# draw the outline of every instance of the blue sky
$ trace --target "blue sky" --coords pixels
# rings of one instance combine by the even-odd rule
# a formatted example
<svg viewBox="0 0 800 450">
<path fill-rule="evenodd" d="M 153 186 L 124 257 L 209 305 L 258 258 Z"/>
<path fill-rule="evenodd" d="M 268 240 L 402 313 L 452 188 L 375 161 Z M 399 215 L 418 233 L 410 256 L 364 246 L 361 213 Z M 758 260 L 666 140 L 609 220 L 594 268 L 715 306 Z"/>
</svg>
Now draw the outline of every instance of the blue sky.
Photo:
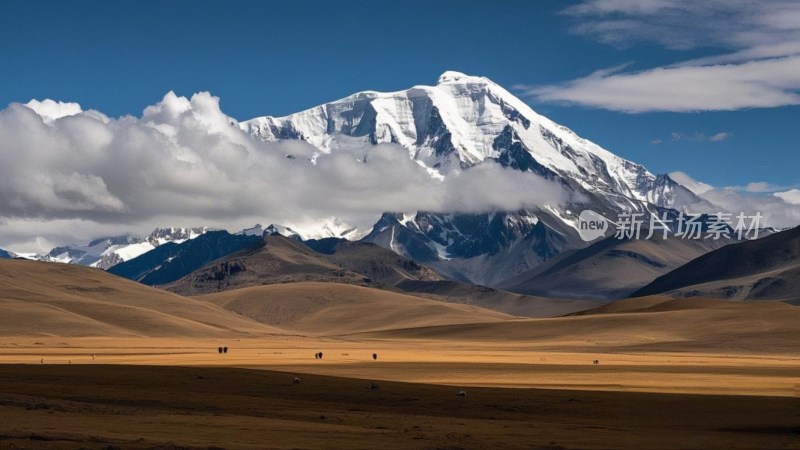
<svg viewBox="0 0 800 450">
<path fill-rule="evenodd" d="M 800 108 L 790 97 L 800 86 L 780 85 L 788 99 L 777 99 L 763 107 L 723 104 L 720 111 L 684 111 L 693 105 L 662 105 L 654 98 L 651 110 L 630 112 L 631 105 L 614 103 L 616 91 L 610 89 L 606 99 L 592 98 L 622 75 L 633 75 L 702 58 L 718 58 L 760 46 L 796 43 L 798 23 L 762 24 L 764 37 L 745 39 L 732 37 L 736 31 L 752 31 L 753 23 L 730 22 L 730 16 L 753 14 L 743 1 L 709 2 L 708 10 L 671 14 L 656 9 L 664 0 L 580 2 L 540 1 L 473 2 L 453 1 L 334 1 L 257 2 L 251 1 L 90 2 L 2 1 L 0 7 L 0 105 L 44 98 L 76 102 L 114 117 L 126 114 L 138 115 L 172 89 L 180 96 L 206 90 L 221 98 L 222 111 L 242 121 L 255 116 L 288 114 L 362 90 L 400 90 L 416 84 L 433 84 L 440 73 L 448 69 L 486 76 L 516 92 L 536 110 L 622 156 L 646 165 L 653 173 L 683 171 L 714 186 L 744 186 L 752 182 L 766 182 L 778 190 L 800 185 L 798 146 L 800 139 Z M 643 80 L 631 88 L 641 98 L 657 97 L 663 86 Z M 621 71 L 600 79 L 600 85 L 579 86 L 592 72 L 622 66 Z M 588 97 L 581 89 L 595 89 Z M 783 52 L 794 56 L 796 47 Z"/>
</svg>

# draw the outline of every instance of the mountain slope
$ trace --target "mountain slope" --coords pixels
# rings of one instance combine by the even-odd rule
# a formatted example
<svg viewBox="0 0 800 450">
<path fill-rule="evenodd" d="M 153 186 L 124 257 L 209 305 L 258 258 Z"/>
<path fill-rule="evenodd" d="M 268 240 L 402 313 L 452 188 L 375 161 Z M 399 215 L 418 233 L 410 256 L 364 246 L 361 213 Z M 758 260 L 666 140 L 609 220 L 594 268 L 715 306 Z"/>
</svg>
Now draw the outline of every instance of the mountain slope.
<svg viewBox="0 0 800 450">
<path fill-rule="evenodd" d="M 240 289 L 255 286 L 305 282 L 330 283 L 333 290 L 337 284 L 357 285 L 379 289 L 387 295 L 407 294 L 448 303 L 474 306 L 517 316 L 537 317 L 556 316 L 593 307 L 598 303 L 540 298 L 510 293 L 484 287 L 444 280 L 430 268 L 407 259 L 377 245 L 334 238 L 302 242 L 277 235 L 266 236 L 261 244 L 219 259 L 164 287 L 168 290 L 183 295 L 201 295 Z"/>
<path fill-rule="evenodd" d="M 642 287 L 657 278 L 699 256 L 730 243 L 730 240 L 716 240 L 708 239 L 696 240 L 674 239 L 621 240 L 611 236 L 593 244 L 586 248 L 564 254 L 528 272 L 519 275 L 503 283 L 502 287 L 511 291 L 533 295 L 575 298 L 617 299 L 626 297 L 635 290 Z"/>
<path fill-rule="evenodd" d="M 706 296 L 739 299 L 768 299 L 800 302 L 800 226 L 793 229 L 769 235 L 760 239 L 730 245 L 701 256 L 678 268 L 660 277 L 632 294 L 635 297 L 664 293 L 681 296 Z"/>
<path fill-rule="evenodd" d="M 384 291 L 366 287 L 333 283 L 302 282 L 297 283 L 250 287 L 197 297 L 196 299 L 210 302 L 226 309 L 269 325 L 297 332 L 324 335 L 334 335 L 393 329 L 507 320 L 513 318 L 504 314 L 472 306 L 444 303 L 403 294 Z"/>
<path fill-rule="evenodd" d="M 610 195 L 652 202 L 661 206 L 670 206 L 675 199 L 673 191 L 658 185 L 665 183 L 682 194 L 691 195 L 667 177 L 658 178 L 639 165 L 627 161 L 576 135 L 570 130 L 534 112 L 529 106 L 489 79 L 450 71 L 442 74 L 436 86 L 416 86 L 408 90 L 388 93 L 368 91 L 285 117 L 262 117 L 240 123 L 243 129 L 267 141 L 282 139 L 300 139 L 310 143 L 326 153 L 368 143 L 397 143 L 407 148 L 414 159 L 443 175 L 455 170 L 473 166 L 490 159 L 524 171 L 528 170 L 578 181 L 584 188 L 604 191 Z"/>
<path fill-rule="evenodd" d="M 187 228 L 157 228 L 148 236 L 144 238 L 139 238 L 129 235 L 98 238 L 85 245 L 78 245 L 70 244 L 56 247 L 46 254 L 29 254 L 21 255 L 28 259 L 40 261 L 73 264 L 108 269 L 118 264 L 135 258 L 165 243 L 181 243 L 199 236 L 208 231 L 207 227 Z"/>
<path fill-rule="evenodd" d="M 114 264 L 111 262 L 119 258 L 112 256 L 115 249 L 127 247 L 138 247 L 142 242 L 141 240 L 129 235 L 124 235 L 120 236 L 100 238 L 93 241 L 84 246 L 70 245 L 66 245 L 53 248 L 50 252 L 45 255 L 37 255 L 32 258 L 43 261 L 83 265 L 86 266 L 109 266 Z M 147 251 L 153 247 L 148 246 L 142 250 Z M 101 263 L 105 256 L 105 261 Z"/>
<path fill-rule="evenodd" d="M 595 307 L 598 302 L 543 298 L 517 294 L 487 287 L 443 279 L 430 268 L 400 256 L 389 250 L 379 246 L 362 242 L 355 243 L 333 238 L 303 242 L 308 246 L 326 255 L 329 260 L 344 268 L 363 274 L 383 287 L 417 296 L 421 296 L 441 301 L 475 306 L 501 312 L 515 316 L 534 317 L 551 317 Z"/>
<path fill-rule="evenodd" d="M 343 283 L 392 289 L 403 280 L 433 281 L 442 279 L 433 270 L 373 244 L 347 241 L 334 238 L 309 241 L 305 243 L 278 235 L 268 235 L 260 242 L 246 249 L 222 257 L 167 286 L 168 290 L 186 295 L 198 295 L 258 285 L 306 281 Z"/>
<path fill-rule="evenodd" d="M 71 265 L 21 260 L 0 260 L 0 335 L 101 336 L 195 337 L 201 338 L 254 335 L 280 332 L 275 329 L 251 321 L 204 302 L 182 297 L 108 274 L 101 270 Z"/>
<path fill-rule="evenodd" d="M 579 238 L 575 230 L 548 212 L 519 211 L 512 213 L 475 214 L 436 214 L 419 212 L 410 216 L 403 214 L 385 214 L 362 241 L 376 243 L 397 253 L 435 268 L 438 272 L 453 280 L 469 283 L 493 286 L 514 275 L 531 269 L 565 251 L 586 245 Z"/>
<path fill-rule="evenodd" d="M 373 283 L 368 277 L 341 267 L 330 261 L 323 255 L 297 241 L 277 235 L 257 239 L 253 244 L 238 252 L 230 252 L 200 267 L 165 287 L 168 290 L 185 295 L 198 295 L 267 284 L 299 282 L 303 281 L 332 282 L 367 285 Z"/>
<path fill-rule="evenodd" d="M 397 254 L 375 244 L 363 242 L 351 242 L 341 239 L 329 238 L 316 241 L 305 241 L 305 245 L 324 255 L 327 260 L 341 267 L 364 275 L 369 278 L 386 286 L 395 286 L 399 283 L 406 280 L 425 281 L 437 281 L 443 279 L 434 270 Z"/>
<path fill-rule="evenodd" d="M 733 302 L 714 299 L 672 299 L 661 297 L 646 297 L 615 302 L 581 314 L 558 318 L 517 320 L 455 325 L 432 326 L 409 329 L 377 331 L 358 337 L 397 338 L 428 340 L 473 340 L 504 343 L 513 342 L 535 342 L 537 347 L 544 349 L 583 348 L 594 354 L 636 352 L 690 352 L 724 354 L 777 355 L 798 355 L 797 336 L 800 331 L 800 307 L 772 301 L 755 302 Z"/>
<path fill-rule="evenodd" d="M 405 280 L 398 283 L 395 287 L 406 293 L 451 303 L 458 303 L 475 306 L 500 312 L 519 317 L 556 317 L 596 307 L 602 303 L 595 300 L 570 299 L 525 295 L 487 287 L 445 280 L 439 281 L 425 281 Z"/>
<path fill-rule="evenodd" d="M 408 90 L 386 93 L 368 91 L 284 117 L 260 117 L 240 124 L 242 129 L 265 141 L 295 139 L 307 142 L 318 148 L 309 165 L 322 153 L 349 152 L 360 160 L 367 160 L 365 146 L 391 142 L 405 147 L 411 158 L 427 168 L 432 177 L 445 178 L 484 164 L 495 164 L 553 181 L 571 193 L 573 200 L 567 204 L 543 204 L 531 210 L 509 211 L 473 215 L 391 211 L 379 220 L 364 240 L 378 244 L 401 255 L 432 266 L 452 279 L 486 285 L 494 285 L 537 266 L 563 252 L 584 247 L 576 232 L 576 216 L 590 204 L 593 210 L 610 217 L 621 210 L 644 211 L 660 208 L 711 207 L 666 175 L 654 176 L 642 166 L 620 158 L 533 111 L 529 106 L 489 79 L 446 71 L 435 86 L 416 86 Z"/>
<path fill-rule="evenodd" d="M 180 243 L 169 242 L 161 245 L 143 255 L 110 268 L 108 272 L 149 285 L 160 285 L 175 281 L 208 263 L 229 254 L 258 244 L 261 239 L 259 236 L 238 235 L 232 235 L 224 231 L 212 231 L 190 240 Z"/>
</svg>

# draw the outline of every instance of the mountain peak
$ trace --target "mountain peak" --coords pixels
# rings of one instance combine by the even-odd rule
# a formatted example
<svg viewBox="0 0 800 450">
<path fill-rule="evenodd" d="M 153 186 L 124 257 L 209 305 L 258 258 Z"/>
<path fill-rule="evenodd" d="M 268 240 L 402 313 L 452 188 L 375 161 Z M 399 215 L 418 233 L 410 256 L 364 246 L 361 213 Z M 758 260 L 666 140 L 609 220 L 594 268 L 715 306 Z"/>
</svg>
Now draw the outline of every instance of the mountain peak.
<svg viewBox="0 0 800 450">
<path fill-rule="evenodd" d="M 568 180 L 573 187 L 604 197 L 609 208 L 626 207 L 632 201 L 651 202 L 663 207 L 671 207 L 676 196 L 671 193 L 674 182 L 664 178 L 656 187 L 656 178 L 642 166 L 621 158 L 533 111 L 527 104 L 486 77 L 469 75 L 456 71 L 446 71 L 439 77 L 437 86 L 417 86 L 397 92 L 363 92 L 288 116 L 278 118 L 266 116 L 239 123 L 242 129 L 264 141 L 303 140 L 327 154 L 333 151 L 360 151 L 361 146 L 394 143 L 406 148 L 410 156 L 437 178 L 478 165 L 487 160 L 493 160 L 506 167 L 525 172 L 532 171 L 549 179 Z M 302 236 L 307 233 L 293 226 Z M 322 229 L 316 223 L 314 229 Z"/>
<path fill-rule="evenodd" d="M 145 239 L 155 247 L 168 242 L 174 242 L 179 243 L 193 239 L 211 230 L 207 227 L 182 228 L 171 227 L 167 228 L 157 228 Z"/>
<path fill-rule="evenodd" d="M 454 83 L 458 82 L 460 83 L 472 81 L 475 82 L 483 82 L 487 81 L 486 78 L 482 77 L 468 75 L 461 72 L 455 71 L 446 71 L 442 73 L 438 79 L 437 84 L 438 85 L 449 83 Z"/>
</svg>

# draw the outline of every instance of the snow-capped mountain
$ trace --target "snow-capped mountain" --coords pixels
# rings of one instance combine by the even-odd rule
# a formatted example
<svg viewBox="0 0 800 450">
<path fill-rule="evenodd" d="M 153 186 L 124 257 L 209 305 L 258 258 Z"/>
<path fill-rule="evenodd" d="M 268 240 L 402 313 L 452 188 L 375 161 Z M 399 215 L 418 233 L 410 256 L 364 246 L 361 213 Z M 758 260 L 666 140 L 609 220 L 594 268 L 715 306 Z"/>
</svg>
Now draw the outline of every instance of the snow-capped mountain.
<svg viewBox="0 0 800 450">
<path fill-rule="evenodd" d="M 109 272 L 150 285 L 169 283 L 178 279 L 212 261 L 252 246 L 262 242 L 262 237 L 253 235 L 231 234 L 225 231 L 218 231 L 208 230 L 190 239 L 167 242 L 140 256 L 116 265 L 108 270 Z"/>
<path fill-rule="evenodd" d="M 310 239 L 300 235 L 294 230 L 292 228 L 280 225 L 272 224 L 266 227 L 260 224 L 256 224 L 254 227 L 244 229 L 237 233 L 237 235 L 253 236 L 257 236 L 261 237 L 266 236 L 279 235 L 298 240 L 303 240 Z"/>
<path fill-rule="evenodd" d="M 295 139 L 309 142 L 321 153 L 345 151 L 369 144 L 394 143 L 407 148 L 410 158 L 425 166 L 433 177 L 447 177 L 480 164 L 495 163 L 511 169 L 537 174 L 558 183 L 580 200 L 564 205 L 544 204 L 534 210 L 501 212 L 473 215 L 414 212 L 410 214 L 386 213 L 364 239 L 391 249 L 402 255 L 432 265 L 445 274 L 457 279 L 490 285 L 529 269 L 567 249 L 585 246 L 576 233 L 576 218 L 583 209 L 590 208 L 602 214 L 670 208 L 681 209 L 705 204 L 695 194 L 666 175 L 656 176 L 640 165 L 619 157 L 532 110 L 529 106 L 489 79 L 446 71 L 435 86 L 416 86 L 407 90 L 388 93 L 368 91 L 284 117 L 261 117 L 240 123 L 242 129 L 264 141 Z"/>
<path fill-rule="evenodd" d="M 549 178 L 558 177 L 572 180 L 585 189 L 607 195 L 622 207 L 632 206 L 629 200 L 646 201 L 665 208 L 674 206 L 669 196 L 663 196 L 655 189 L 660 179 L 640 165 L 623 159 L 536 113 L 526 104 L 498 85 L 483 77 L 468 76 L 457 72 L 444 72 L 436 86 L 417 86 L 404 91 L 385 93 L 368 91 L 284 117 L 261 117 L 240 123 L 242 129 L 266 141 L 285 139 L 305 140 L 326 154 L 342 148 L 390 142 L 399 144 L 407 148 L 411 157 L 444 176 L 454 170 L 468 168 L 490 159 L 512 168 L 539 173 Z M 679 184 L 672 182 L 668 186 L 673 190 L 685 190 Z"/>
<path fill-rule="evenodd" d="M 193 239 L 211 230 L 207 227 L 180 228 L 172 227 L 168 228 L 156 228 L 145 240 L 155 247 L 168 242 L 181 243 L 187 240 Z"/>
<path fill-rule="evenodd" d="M 145 238 L 141 240 L 137 240 L 126 245 L 113 246 L 109 246 L 103 253 L 100 260 L 92 266 L 104 269 L 108 269 L 120 263 L 131 260 L 141 255 L 150 251 L 159 246 L 169 242 L 180 243 L 193 239 L 200 236 L 209 231 L 208 227 L 182 228 L 169 227 L 171 228 L 157 228 L 149 235 Z"/>
<path fill-rule="evenodd" d="M 340 238 L 354 241 L 363 238 L 370 230 L 360 230 L 346 224 L 335 218 L 324 218 L 319 220 L 300 224 L 293 224 L 286 226 L 273 224 L 268 227 L 268 234 L 279 234 L 285 237 L 294 237 L 303 240 L 330 238 Z"/>
<path fill-rule="evenodd" d="M 252 236 L 264 236 L 266 232 L 265 228 L 261 224 L 257 224 L 253 227 L 244 229 L 237 233 L 237 235 Z"/>
<path fill-rule="evenodd" d="M 261 117 L 237 124 L 252 137 L 266 141 L 302 140 L 317 148 L 314 156 L 285 155 L 314 164 L 321 153 L 346 152 L 367 165 L 370 146 L 390 142 L 406 148 L 409 158 L 426 168 L 430 177 L 440 180 L 456 176 L 479 165 L 492 164 L 550 180 L 569 195 L 526 210 L 488 212 L 480 214 L 450 214 L 421 211 L 395 211 L 391 204 L 371 229 L 356 229 L 333 216 L 308 222 L 266 226 L 258 225 L 238 233 L 247 236 L 278 234 L 303 240 L 333 237 L 377 243 L 401 255 L 421 262 L 456 280 L 494 286 L 568 250 L 587 246 L 577 233 L 577 219 L 581 211 L 588 208 L 610 218 L 621 211 L 638 212 L 666 209 L 689 209 L 695 212 L 715 209 L 668 175 L 654 175 L 641 165 L 619 157 L 536 112 L 505 89 L 486 78 L 445 71 L 434 86 L 417 86 L 402 91 L 385 93 L 366 91 L 285 117 Z M 82 264 L 105 268 L 130 260 L 168 242 L 180 243 L 206 233 L 207 228 L 159 228 L 144 239 L 125 237 L 96 241 L 85 247 L 74 246 L 58 247 L 41 259 Z"/>
<path fill-rule="evenodd" d="M 13 253 L 8 251 L 1 248 L 0 249 L 0 259 L 9 259 L 17 257 L 15 256 L 17 255 Z"/>
<path fill-rule="evenodd" d="M 108 263 L 104 261 L 104 258 L 111 260 L 115 251 L 121 249 L 140 244 L 141 240 L 135 237 L 127 235 L 108 237 L 97 239 L 85 245 L 67 245 L 56 247 L 46 254 L 41 255 L 31 254 L 26 254 L 21 256 L 28 258 L 42 261 L 74 264 L 104 268 L 106 268 L 102 266 Z"/>
<path fill-rule="evenodd" d="M 98 261 L 90 265 L 94 267 L 100 268 L 105 270 L 117 264 L 134 258 L 151 250 L 155 247 L 147 241 L 143 241 L 137 238 L 133 238 L 130 242 L 108 246 L 102 253 Z"/>
<path fill-rule="evenodd" d="M 334 218 L 330 218 L 303 224 L 288 226 L 272 224 L 266 227 L 258 223 L 253 227 L 242 230 L 236 233 L 238 235 L 253 235 L 260 236 L 279 235 L 302 241 L 313 240 L 328 238 L 337 238 L 350 240 L 352 241 L 361 239 L 368 234 L 369 230 L 365 231 L 350 227 Z"/>
<path fill-rule="evenodd" d="M 43 255 L 33 254 L 20 254 L 19 256 L 24 258 L 42 261 L 82 265 L 104 269 L 108 269 L 119 263 L 130 260 L 150 251 L 159 246 L 169 242 L 181 243 L 199 236 L 210 230 L 206 227 L 190 228 L 176 228 L 156 228 L 151 234 L 144 238 L 140 238 L 128 235 L 101 238 L 93 241 L 84 246 L 74 245 L 67 245 L 56 247 L 48 253 Z"/>
</svg>

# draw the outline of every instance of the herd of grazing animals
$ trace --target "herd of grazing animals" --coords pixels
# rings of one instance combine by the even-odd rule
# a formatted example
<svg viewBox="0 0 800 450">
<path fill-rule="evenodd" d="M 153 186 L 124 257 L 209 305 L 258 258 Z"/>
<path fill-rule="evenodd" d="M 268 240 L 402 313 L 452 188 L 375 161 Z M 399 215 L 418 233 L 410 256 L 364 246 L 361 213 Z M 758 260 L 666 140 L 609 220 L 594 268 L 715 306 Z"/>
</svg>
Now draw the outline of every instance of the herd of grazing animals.
<svg viewBox="0 0 800 450">
<path fill-rule="evenodd" d="M 217 350 L 219 354 L 228 354 L 228 346 L 219 346 Z M 370 389 L 374 391 L 381 390 L 379 386 L 376 382 L 372 381 L 370 385 Z M 294 376 L 292 382 L 294 384 L 300 384 L 301 380 L 298 376 Z M 457 395 L 461 397 L 467 397 L 467 392 L 463 390 L 457 392 Z M 323 359 L 323 352 L 319 352 L 315 353 L 315 359 Z M 372 353 L 372 359 L 375 360 L 379 359 L 377 353 Z M 592 365 L 597 365 L 600 363 L 598 359 L 592 361 Z M 92 360 L 95 360 L 95 355 L 91 354 Z M 42 358 L 40 363 L 44 364 L 44 358 Z M 347 354 L 343 353 L 343 355 L 349 355 L 349 353 Z M 68 363 L 71 364 L 71 359 Z"/>
</svg>

